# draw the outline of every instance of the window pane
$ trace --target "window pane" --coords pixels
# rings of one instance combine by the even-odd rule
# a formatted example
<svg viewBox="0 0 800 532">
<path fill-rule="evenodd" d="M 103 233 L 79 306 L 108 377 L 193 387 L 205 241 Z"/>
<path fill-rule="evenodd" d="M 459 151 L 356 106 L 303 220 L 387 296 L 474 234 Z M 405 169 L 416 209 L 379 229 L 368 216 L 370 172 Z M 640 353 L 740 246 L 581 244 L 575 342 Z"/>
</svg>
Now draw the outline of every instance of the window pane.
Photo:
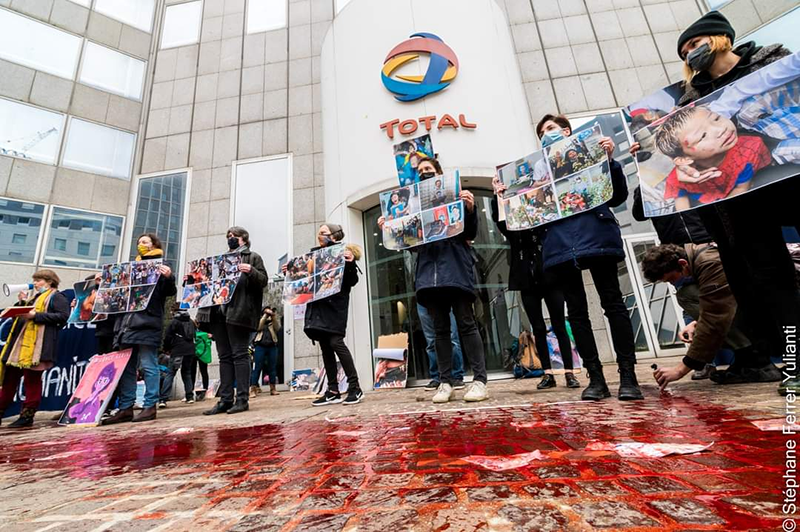
<svg viewBox="0 0 800 532">
<path fill-rule="evenodd" d="M 132 160 L 134 151 L 136 135 L 74 118 L 71 118 L 63 162 L 63 166 L 107 176 L 129 179 Z"/>
<path fill-rule="evenodd" d="M 110 49 L 87 41 L 84 53 L 84 58 L 79 81 L 97 88 L 129 98 L 140 100 L 141 95 L 146 63 Z"/>
<path fill-rule="evenodd" d="M 248 0 L 247 21 L 247 26 L 246 30 L 248 34 L 266 31 L 285 27 L 287 23 L 287 0 Z"/>
<path fill-rule="evenodd" d="M 337 14 L 348 4 L 350 0 L 336 0 L 336 6 Z"/>
<path fill-rule="evenodd" d="M 50 164 L 56 164 L 65 117 L 61 114 L 6 100 L 0 98 L 0 154 L 34 160 Z"/>
<path fill-rule="evenodd" d="M 70 79 L 74 79 L 82 39 L 78 37 L 56 29 L 48 25 L 37 22 L 4 9 L 0 9 L 0 58 L 17 63 L 58 76 Z"/>
<path fill-rule="evenodd" d="M 737 44 L 754 40 L 757 45 L 762 46 L 779 43 L 783 45 L 794 53 L 800 50 L 800 34 L 797 30 L 800 19 L 800 8 L 797 8 L 765 25 L 751 33 L 741 37 L 737 40 Z"/>
<path fill-rule="evenodd" d="M 33 263 L 38 239 L 43 221 L 44 209 L 43 205 L 27 203 L 9 199 L 0 199 L 0 261 L 7 261 Z"/>
<path fill-rule="evenodd" d="M 196 1 L 167 7 L 166 11 L 161 43 L 161 49 L 168 48 L 198 43 L 199 39 L 201 17 L 202 15 L 202 2 Z"/>
<path fill-rule="evenodd" d="M 154 7 L 155 0 L 96 0 L 94 8 L 97 11 L 122 22 L 140 29 L 147 32 L 151 32 Z"/>
<path fill-rule="evenodd" d="M 169 216 L 169 205 L 177 206 L 182 217 L 186 201 L 185 193 L 187 176 L 186 172 L 139 179 L 138 194 L 139 199 L 147 199 L 149 203 L 149 209 L 138 208 L 134 222 L 134 231 L 132 237 L 130 258 L 134 259 L 137 254 L 137 237 L 143 233 L 155 233 L 162 241 L 166 260 L 170 261 L 173 268 L 179 268 L 182 236 L 181 217 Z M 170 186 L 175 187 L 172 192 L 171 204 L 167 204 L 167 211 L 163 210 L 161 206 L 162 202 L 156 200 L 162 196 L 162 191 Z M 174 178 L 180 181 L 180 194 L 174 182 Z"/>
<path fill-rule="evenodd" d="M 47 265 L 98 269 L 102 264 L 116 261 L 117 257 L 103 256 L 102 249 L 118 249 L 123 221 L 123 217 L 88 212 L 58 207 L 53 207 L 50 229 L 45 249 L 43 264 Z"/>
</svg>

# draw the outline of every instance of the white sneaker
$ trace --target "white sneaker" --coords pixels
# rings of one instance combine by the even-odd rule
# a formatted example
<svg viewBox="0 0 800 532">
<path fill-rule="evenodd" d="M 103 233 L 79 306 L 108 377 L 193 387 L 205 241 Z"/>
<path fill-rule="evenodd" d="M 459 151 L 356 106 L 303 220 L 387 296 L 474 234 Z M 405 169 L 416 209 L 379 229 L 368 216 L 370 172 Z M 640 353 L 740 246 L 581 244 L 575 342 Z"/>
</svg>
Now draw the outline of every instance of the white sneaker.
<svg viewBox="0 0 800 532">
<path fill-rule="evenodd" d="M 482 382 L 478 381 L 474 381 L 471 385 L 469 389 L 464 396 L 464 400 L 468 402 L 477 402 L 486 400 L 489 398 L 487 389 L 486 385 Z"/>
<path fill-rule="evenodd" d="M 432 399 L 432 403 L 447 403 L 452 399 L 454 395 L 454 391 L 451 385 L 446 383 L 441 383 L 438 388 Z"/>
</svg>

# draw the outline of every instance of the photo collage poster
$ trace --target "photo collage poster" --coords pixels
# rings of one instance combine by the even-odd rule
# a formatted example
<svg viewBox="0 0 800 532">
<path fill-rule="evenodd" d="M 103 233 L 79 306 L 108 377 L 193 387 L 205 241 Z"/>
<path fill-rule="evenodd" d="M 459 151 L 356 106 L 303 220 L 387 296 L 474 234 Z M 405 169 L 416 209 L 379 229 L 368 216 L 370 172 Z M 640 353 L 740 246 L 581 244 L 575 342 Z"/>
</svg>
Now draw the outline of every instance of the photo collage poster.
<svg viewBox="0 0 800 532">
<path fill-rule="evenodd" d="M 213 256 L 205 257 L 188 262 L 184 282 L 180 303 L 180 308 L 185 309 L 202 308 L 226 304 L 230 302 L 241 275 L 239 268 L 241 257 L 238 253 L 229 253 Z"/>
<path fill-rule="evenodd" d="M 706 96 L 656 119 L 633 133 L 634 139 L 640 146 L 637 157 L 644 212 L 649 217 L 671 214 L 722 201 L 797 175 L 800 169 L 800 52 L 796 52 L 745 76 Z"/>
<path fill-rule="evenodd" d="M 418 183 L 420 180 L 417 170 L 417 166 L 420 159 L 424 157 L 435 158 L 430 134 L 427 134 L 420 137 L 408 140 L 394 145 L 394 158 L 400 186 L 402 187 Z"/>
<path fill-rule="evenodd" d="M 385 221 L 383 228 L 383 245 L 387 250 L 401 250 L 452 237 L 462 233 L 464 229 L 464 208 L 463 201 L 459 199 L 460 189 L 459 171 L 453 173 L 430 178 L 411 185 L 381 193 L 380 204 Z"/>
<path fill-rule="evenodd" d="M 96 294 L 93 309 L 94 314 L 112 314 L 142 311 L 146 308 L 161 274 L 160 267 L 162 263 L 162 259 L 155 259 L 111 264 L 107 264 L 102 267 L 101 282 Z"/>
<path fill-rule="evenodd" d="M 498 172 L 499 178 L 507 188 L 502 199 L 503 210 L 501 219 L 505 219 L 508 230 L 525 230 L 589 210 L 609 201 L 613 193 L 608 156 L 599 142 L 603 136 L 600 124 L 596 122 L 575 135 L 558 141 L 544 149 L 501 167 Z"/>
<path fill-rule="evenodd" d="M 284 279 L 283 298 L 286 303 L 293 305 L 301 305 L 337 294 L 341 289 L 345 264 L 344 253 L 346 249 L 344 243 L 318 249 L 293 258 L 288 261 Z"/>
</svg>

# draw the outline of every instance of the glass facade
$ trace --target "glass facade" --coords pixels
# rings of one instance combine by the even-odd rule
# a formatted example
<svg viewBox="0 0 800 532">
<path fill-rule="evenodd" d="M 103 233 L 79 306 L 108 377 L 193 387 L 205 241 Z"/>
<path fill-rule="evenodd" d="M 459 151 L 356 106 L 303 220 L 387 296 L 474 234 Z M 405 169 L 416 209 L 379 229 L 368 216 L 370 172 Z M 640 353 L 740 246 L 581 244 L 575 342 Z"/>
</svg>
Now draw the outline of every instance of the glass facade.
<svg viewBox="0 0 800 532">
<path fill-rule="evenodd" d="M 165 16 L 160 48 L 164 49 L 193 44 L 199 42 L 202 13 L 202 2 L 196 1 L 171 6 L 167 6 Z"/>
<path fill-rule="evenodd" d="M 95 0 L 94 10 L 98 12 L 124 23 L 137 28 L 146 32 L 151 32 L 153 16 L 155 5 L 155 0 Z"/>
<path fill-rule="evenodd" d="M 381 216 L 380 207 L 377 206 L 364 212 L 364 219 L 372 338 L 373 346 L 377 345 L 377 336 L 405 332 L 409 334 L 411 346 L 408 371 L 410 380 L 426 380 L 429 375 L 427 355 L 425 349 L 426 344 L 417 314 L 413 275 L 415 258 L 412 253 L 389 251 L 383 247 L 380 233 L 377 229 L 377 219 Z M 476 197 L 476 207 L 479 217 L 479 230 L 473 246 L 477 260 L 477 299 L 474 305 L 476 320 L 486 351 L 487 368 L 490 374 L 503 372 L 503 349 L 511 346 L 515 336 L 519 334 L 520 316 L 513 292 L 507 292 L 508 274 L 507 244 L 491 220 L 491 191 L 472 190 Z"/>
<path fill-rule="evenodd" d="M 62 164 L 66 167 L 116 178 L 129 179 L 134 152 L 136 135 L 120 130 L 78 119 L 73 117 L 70 121 Z"/>
<path fill-rule="evenodd" d="M 49 230 L 42 264 L 52 266 L 73 267 L 89 269 L 96 269 L 105 264 L 118 261 L 119 255 L 119 247 L 121 242 L 124 218 L 120 216 L 109 215 L 59 207 L 53 207 L 49 225 Z"/>
<path fill-rule="evenodd" d="M 167 175 L 139 178 L 130 254 L 132 260 L 137 254 L 137 237 L 144 233 L 154 233 L 162 240 L 165 260 L 170 261 L 173 267 L 177 268 L 180 262 L 184 227 L 183 223 L 188 177 L 187 173 L 182 172 Z"/>
<path fill-rule="evenodd" d="M 128 98 L 139 100 L 141 99 L 146 66 L 145 62 L 91 42 L 87 42 L 84 51 L 84 55 L 79 82 Z"/>
<path fill-rule="evenodd" d="M 0 154 L 27 159 L 49 164 L 55 164 L 58 158 L 65 118 L 63 114 L 52 112 L 35 107 L 0 98 Z"/>
<path fill-rule="evenodd" d="M 0 261 L 27 263 L 34 263 L 38 242 L 44 219 L 45 209 L 44 205 L 4 198 L 0 198 Z"/>
<path fill-rule="evenodd" d="M 286 27 L 287 23 L 287 0 L 248 0 L 246 31 L 249 34 L 267 31 Z"/>
</svg>

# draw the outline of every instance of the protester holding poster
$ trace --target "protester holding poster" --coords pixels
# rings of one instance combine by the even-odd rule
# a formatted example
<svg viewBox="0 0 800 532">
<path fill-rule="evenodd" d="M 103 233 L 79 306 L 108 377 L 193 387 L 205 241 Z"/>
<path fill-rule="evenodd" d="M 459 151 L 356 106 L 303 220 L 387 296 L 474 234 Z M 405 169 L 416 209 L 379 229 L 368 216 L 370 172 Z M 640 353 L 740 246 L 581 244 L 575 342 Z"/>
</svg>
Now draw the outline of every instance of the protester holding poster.
<svg viewBox="0 0 800 532">
<path fill-rule="evenodd" d="M 138 422 L 149 421 L 156 418 L 156 407 L 159 396 L 160 378 L 158 366 L 157 350 L 161 345 L 165 301 L 167 297 L 174 296 L 177 292 L 175 279 L 169 266 L 161 263 L 158 268 L 160 274 L 144 311 L 130 312 L 117 319 L 115 326 L 115 344 L 120 349 L 132 348 L 132 354 L 126 365 L 118 386 L 119 394 L 119 408 L 117 412 L 102 421 L 106 425 L 129 421 Z M 143 261 L 162 258 L 164 254 L 161 241 L 154 233 L 144 233 L 137 240 L 138 261 Z M 140 365 L 144 376 L 145 387 L 144 409 L 134 417 L 133 409 L 136 398 L 137 380 L 137 369 Z"/>
<path fill-rule="evenodd" d="M 343 253 L 345 261 L 340 291 L 333 295 L 310 302 L 306 305 L 304 332 L 313 341 L 320 343 L 326 375 L 333 376 L 338 374 L 337 356 L 347 378 L 348 388 L 346 398 L 342 398 L 335 378 L 328 378 L 328 389 L 323 396 L 312 402 L 313 406 L 324 406 L 330 404 L 343 403 L 349 405 L 361 402 L 363 397 L 352 355 L 344 341 L 347 323 L 351 288 L 358 283 L 358 269 L 356 262 L 361 257 L 361 249 L 354 245 L 348 245 Z M 317 235 L 318 247 L 312 248 L 311 253 L 338 244 L 344 239 L 344 232 L 341 226 L 331 223 L 320 225 Z"/>
<path fill-rule="evenodd" d="M 800 194 L 800 181 L 795 170 L 794 175 L 765 187 L 698 209 L 704 224 L 718 246 L 726 276 L 743 316 L 746 333 L 753 343 L 754 356 L 748 359 L 738 359 L 724 372 L 717 372 L 716 383 L 756 382 L 781 380 L 768 356 L 786 351 L 783 328 L 800 327 L 800 296 L 795 279 L 794 268 L 782 234 L 782 226 L 800 226 L 796 202 Z M 736 33 L 726 18 L 719 12 L 711 11 L 695 22 L 680 35 L 677 44 L 678 55 L 685 63 L 686 91 L 679 104 L 689 104 L 737 81 L 742 78 L 790 55 L 790 51 L 778 44 L 761 47 L 750 41 L 732 49 Z M 758 116 L 765 119 L 760 142 L 767 136 L 767 144 L 776 145 L 775 128 L 797 136 L 796 115 L 783 113 L 767 105 Z M 677 181 L 688 186 L 719 177 L 720 169 L 713 167 L 702 169 L 683 164 L 678 169 Z M 792 371 L 791 378 L 780 385 L 779 392 L 800 386 L 796 374 Z M 749 176 L 739 173 L 735 181 L 740 182 Z M 772 151 L 771 157 L 778 162 L 780 154 Z M 756 153 L 764 150 L 759 143 L 755 148 Z"/>
<path fill-rule="evenodd" d="M 215 406 L 202 414 L 213 415 L 224 413 L 234 414 L 249 410 L 249 392 L 251 365 L 249 350 L 250 340 L 258 325 L 264 289 L 268 282 L 268 276 L 261 256 L 251 250 L 251 243 L 248 230 L 234 225 L 226 233 L 229 252 L 239 254 L 241 259 L 236 268 L 241 274 L 230 301 L 226 305 L 201 308 L 198 312 L 197 319 L 201 328 L 208 328 L 214 339 L 219 357 L 220 377 L 219 400 Z M 236 387 L 234 396 L 234 382 Z"/>
<path fill-rule="evenodd" d="M 450 313 L 452 309 L 455 316 L 463 351 L 470 363 L 473 373 L 473 382 L 464 397 L 465 401 L 482 401 L 488 399 L 487 381 L 483 343 L 477 328 L 472 305 L 476 297 L 475 291 L 474 262 L 469 242 L 475 239 L 478 231 L 478 220 L 473 193 L 462 190 L 458 196 L 463 201 L 464 213 L 459 213 L 463 218 L 463 232 L 450 238 L 438 240 L 410 249 L 418 254 L 415 272 L 416 301 L 428 310 L 434 322 L 436 354 L 439 371 L 440 384 L 432 399 L 433 403 L 445 403 L 453 399 L 455 380 L 452 373 L 453 362 Z M 423 179 L 419 187 L 428 186 L 425 181 L 444 175 L 437 159 L 423 158 L 418 165 L 418 172 Z M 377 220 L 382 231 L 386 218 L 382 216 Z M 436 190 L 436 180 L 431 189 Z M 447 215 L 446 208 L 443 215 Z"/>
<path fill-rule="evenodd" d="M 643 398 L 635 373 L 635 347 L 633 330 L 627 307 L 623 301 L 618 274 L 618 264 L 625 256 L 619 225 L 610 208 L 624 204 L 628 193 L 626 177 L 620 164 L 612 159 L 615 145 L 610 138 L 604 137 L 598 141 L 610 159 L 610 171 L 613 193 L 607 202 L 588 211 L 543 226 L 543 268 L 554 273 L 564 293 L 570 322 L 577 349 L 589 374 L 590 384 L 582 393 L 583 400 L 600 400 L 611 396 L 604 377 L 588 311 L 588 305 L 581 270 L 589 270 L 609 324 L 620 375 L 619 400 L 639 400 Z M 572 134 L 572 128 L 566 117 L 547 114 L 541 119 L 536 130 L 544 148 Z"/>
<path fill-rule="evenodd" d="M 65 296 L 58 291 L 60 280 L 57 274 L 51 270 L 44 269 L 33 273 L 34 296 L 19 306 L 34 306 L 27 314 L 14 318 L 8 338 L 0 354 L 1 361 L 2 385 L 0 389 L 0 424 L 2 421 L 3 413 L 12 403 L 20 382 L 24 378 L 24 392 L 25 398 L 19 418 L 8 428 L 23 428 L 32 426 L 35 414 L 39 407 L 42 397 L 42 373 L 54 365 L 57 359 L 57 346 L 59 331 L 67 322 L 70 312 L 69 304 Z"/>
</svg>

